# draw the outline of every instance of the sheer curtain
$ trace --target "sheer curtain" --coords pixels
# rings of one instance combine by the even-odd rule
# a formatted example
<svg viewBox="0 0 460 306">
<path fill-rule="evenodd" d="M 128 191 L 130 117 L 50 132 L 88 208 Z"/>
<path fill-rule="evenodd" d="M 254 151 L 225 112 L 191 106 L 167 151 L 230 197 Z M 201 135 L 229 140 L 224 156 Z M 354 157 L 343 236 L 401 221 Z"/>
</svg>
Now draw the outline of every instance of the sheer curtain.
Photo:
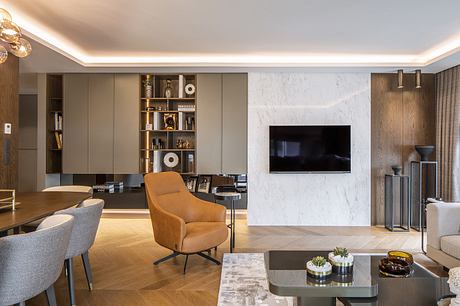
<svg viewBox="0 0 460 306">
<path fill-rule="evenodd" d="M 436 142 L 436 149 L 437 159 L 439 163 L 440 177 L 440 187 L 441 197 L 446 201 L 460 201 L 460 107 L 460 66 L 455 67 L 439 73 L 436 76 L 437 121 Z"/>
</svg>

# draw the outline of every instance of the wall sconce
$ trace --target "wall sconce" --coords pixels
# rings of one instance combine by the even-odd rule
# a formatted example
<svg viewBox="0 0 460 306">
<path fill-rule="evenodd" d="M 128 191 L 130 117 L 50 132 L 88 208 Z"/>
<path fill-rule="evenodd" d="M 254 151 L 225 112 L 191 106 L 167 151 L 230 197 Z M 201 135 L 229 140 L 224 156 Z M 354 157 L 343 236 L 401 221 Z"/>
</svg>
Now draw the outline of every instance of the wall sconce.
<svg viewBox="0 0 460 306">
<path fill-rule="evenodd" d="M 417 70 L 415 70 L 415 88 L 419 89 L 419 88 L 423 87 L 421 85 L 422 79 L 421 70 L 419 69 Z"/>
<path fill-rule="evenodd" d="M 403 81 L 403 70 L 401 69 L 399 70 L 397 70 L 398 82 L 398 88 L 400 89 L 404 88 Z"/>
</svg>

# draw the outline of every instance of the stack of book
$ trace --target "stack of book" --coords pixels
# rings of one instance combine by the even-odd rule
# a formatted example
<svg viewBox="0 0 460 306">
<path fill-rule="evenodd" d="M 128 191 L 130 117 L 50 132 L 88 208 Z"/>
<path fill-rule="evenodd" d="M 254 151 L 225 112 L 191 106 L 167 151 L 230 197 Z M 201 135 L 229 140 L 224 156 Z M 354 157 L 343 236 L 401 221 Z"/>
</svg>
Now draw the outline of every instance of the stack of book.
<svg viewBox="0 0 460 306">
<path fill-rule="evenodd" d="M 178 105 L 177 108 L 179 112 L 194 112 L 195 110 L 195 105 L 190 105 L 191 104 L 187 105 Z"/>
<path fill-rule="evenodd" d="M 54 114 L 54 130 L 61 131 L 62 129 L 62 119 L 63 119 L 62 115 L 56 112 Z"/>
<path fill-rule="evenodd" d="M 62 149 L 62 133 L 60 133 L 56 131 L 54 132 L 56 143 L 57 149 Z"/>
</svg>

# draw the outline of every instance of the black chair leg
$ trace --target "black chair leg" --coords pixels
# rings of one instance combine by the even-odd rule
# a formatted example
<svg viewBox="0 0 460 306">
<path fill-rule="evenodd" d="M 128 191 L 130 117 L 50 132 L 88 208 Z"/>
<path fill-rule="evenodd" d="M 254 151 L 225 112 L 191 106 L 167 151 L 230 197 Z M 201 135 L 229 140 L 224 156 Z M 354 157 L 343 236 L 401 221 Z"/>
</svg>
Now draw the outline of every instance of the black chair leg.
<svg viewBox="0 0 460 306">
<path fill-rule="evenodd" d="M 180 255 L 180 253 L 174 252 L 173 253 L 156 261 L 152 264 L 157 265 L 160 263 L 176 257 Z"/>
<path fill-rule="evenodd" d="M 92 291 L 93 289 L 93 279 L 91 267 L 89 259 L 88 252 L 86 252 L 81 255 L 81 256 L 83 263 L 86 277 L 89 290 Z"/>
<path fill-rule="evenodd" d="M 52 284 L 48 289 L 45 290 L 49 306 L 57 306 L 56 298 L 55 294 L 54 287 Z"/>
<path fill-rule="evenodd" d="M 67 273 L 67 277 L 69 293 L 69 298 L 70 304 L 71 306 L 75 306 L 74 284 L 73 275 L 73 271 L 72 258 L 70 258 L 65 261 L 65 264 Z"/>
<path fill-rule="evenodd" d="M 184 266 L 183 274 L 185 274 L 186 273 L 186 269 L 189 255 L 187 253 Z"/>
<path fill-rule="evenodd" d="M 213 262 L 218 265 L 222 264 L 220 262 L 219 260 L 218 262 L 218 260 L 207 255 L 201 252 L 200 252 L 196 254 L 204 258 Z"/>
</svg>

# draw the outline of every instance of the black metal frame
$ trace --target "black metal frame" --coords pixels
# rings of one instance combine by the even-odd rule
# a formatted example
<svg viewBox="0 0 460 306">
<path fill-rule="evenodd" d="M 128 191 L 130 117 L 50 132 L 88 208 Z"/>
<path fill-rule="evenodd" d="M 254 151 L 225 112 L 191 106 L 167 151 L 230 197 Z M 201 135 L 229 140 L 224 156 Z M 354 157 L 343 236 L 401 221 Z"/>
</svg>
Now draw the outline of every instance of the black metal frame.
<svg viewBox="0 0 460 306">
<path fill-rule="evenodd" d="M 211 261 L 217 265 L 221 265 L 220 261 L 210 256 L 203 253 L 204 251 L 208 251 L 209 254 L 211 249 L 207 250 L 206 250 L 194 253 L 183 253 L 175 251 L 173 251 L 173 253 L 158 260 L 152 264 L 157 265 L 163 262 L 176 257 L 180 255 L 185 255 L 186 257 L 184 265 L 183 274 L 185 274 L 189 255 L 199 255 L 199 256 Z M 217 251 L 217 247 L 214 247 L 215 251 Z"/>
</svg>

